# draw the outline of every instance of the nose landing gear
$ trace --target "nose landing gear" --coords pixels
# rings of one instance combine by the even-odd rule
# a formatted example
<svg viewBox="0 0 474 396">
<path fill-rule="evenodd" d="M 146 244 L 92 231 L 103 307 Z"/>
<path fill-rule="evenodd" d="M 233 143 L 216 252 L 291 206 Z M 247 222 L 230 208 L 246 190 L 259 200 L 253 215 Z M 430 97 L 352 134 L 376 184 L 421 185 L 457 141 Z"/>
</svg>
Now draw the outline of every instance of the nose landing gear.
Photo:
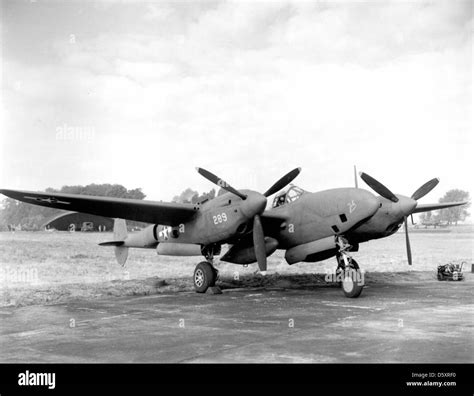
<svg viewBox="0 0 474 396">
<path fill-rule="evenodd" d="M 338 236 L 336 239 L 336 243 L 338 247 L 338 251 L 336 255 L 338 265 L 336 272 L 337 279 L 341 279 L 341 285 L 344 295 L 349 298 L 355 298 L 359 297 L 364 286 L 363 275 L 359 268 L 358 263 L 347 253 L 350 249 L 352 247 L 344 237 Z"/>
</svg>

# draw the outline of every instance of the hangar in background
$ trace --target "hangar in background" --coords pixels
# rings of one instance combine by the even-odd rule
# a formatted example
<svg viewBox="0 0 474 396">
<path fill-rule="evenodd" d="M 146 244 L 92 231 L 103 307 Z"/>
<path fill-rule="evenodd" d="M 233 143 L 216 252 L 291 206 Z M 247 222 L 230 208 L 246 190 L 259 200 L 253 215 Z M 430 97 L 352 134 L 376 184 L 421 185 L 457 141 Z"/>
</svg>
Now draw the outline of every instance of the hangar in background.
<svg viewBox="0 0 474 396">
<path fill-rule="evenodd" d="M 55 229 L 59 231 L 112 231 L 114 220 L 111 218 L 89 214 L 74 212 L 63 212 L 45 222 L 42 228 L 48 230 Z"/>
</svg>

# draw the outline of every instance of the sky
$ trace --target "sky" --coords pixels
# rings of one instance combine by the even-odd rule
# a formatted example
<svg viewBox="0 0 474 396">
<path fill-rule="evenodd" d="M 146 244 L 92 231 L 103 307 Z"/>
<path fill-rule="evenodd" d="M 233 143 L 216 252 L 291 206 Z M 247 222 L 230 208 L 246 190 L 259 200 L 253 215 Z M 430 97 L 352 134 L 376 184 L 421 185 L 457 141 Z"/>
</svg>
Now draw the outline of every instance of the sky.
<svg viewBox="0 0 474 396">
<path fill-rule="evenodd" d="M 419 202 L 435 202 L 452 187 L 474 192 L 472 93 L 473 66 L 472 1 L 257 1 L 176 1 L 170 2 L 15 1 L 1 0 L 1 53 L 0 186 L 4 188 L 36 190 L 67 185 L 98 183 L 118 183 L 130 188 L 141 187 L 148 199 L 168 201 L 188 187 L 203 192 L 214 186 L 195 172 L 198 165 L 212 171 L 237 188 L 248 188 L 263 192 L 284 174 L 299 165 L 303 170 L 294 183 L 309 191 L 354 186 L 353 165 L 384 183 L 393 192 L 409 195 L 434 176 L 442 180 L 436 189 Z"/>
</svg>

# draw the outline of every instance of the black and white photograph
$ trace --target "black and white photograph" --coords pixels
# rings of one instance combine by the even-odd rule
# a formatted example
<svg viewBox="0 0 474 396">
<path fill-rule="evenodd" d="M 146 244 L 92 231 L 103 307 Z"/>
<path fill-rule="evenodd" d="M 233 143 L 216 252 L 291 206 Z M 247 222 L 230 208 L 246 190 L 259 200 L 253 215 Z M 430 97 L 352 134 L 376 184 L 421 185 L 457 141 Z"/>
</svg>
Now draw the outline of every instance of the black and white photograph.
<svg viewBox="0 0 474 396">
<path fill-rule="evenodd" d="M 77 384 L 120 387 L 139 383 L 146 372 L 148 384 L 268 383 L 349 384 L 390 386 L 398 392 L 473 392 L 474 336 L 474 227 L 471 200 L 474 193 L 473 66 L 473 2 L 469 0 L 247 0 L 0 0 L 1 51 L 0 174 L 0 394 L 68 392 Z"/>
</svg>

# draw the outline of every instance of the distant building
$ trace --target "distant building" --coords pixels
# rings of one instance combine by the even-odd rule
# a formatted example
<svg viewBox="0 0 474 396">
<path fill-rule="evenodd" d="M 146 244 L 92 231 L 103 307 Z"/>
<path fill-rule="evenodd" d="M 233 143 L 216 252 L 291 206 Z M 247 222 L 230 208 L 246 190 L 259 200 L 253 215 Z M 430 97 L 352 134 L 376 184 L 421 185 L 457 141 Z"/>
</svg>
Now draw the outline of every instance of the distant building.
<svg viewBox="0 0 474 396">
<path fill-rule="evenodd" d="M 67 213 L 62 213 L 48 220 L 42 227 L 44 229 L 55 229 L 59 231 L 112 231 L 114 220 L 111 218 L 89 214 L 74 212 L 65 212 Z"/>
</svg>

